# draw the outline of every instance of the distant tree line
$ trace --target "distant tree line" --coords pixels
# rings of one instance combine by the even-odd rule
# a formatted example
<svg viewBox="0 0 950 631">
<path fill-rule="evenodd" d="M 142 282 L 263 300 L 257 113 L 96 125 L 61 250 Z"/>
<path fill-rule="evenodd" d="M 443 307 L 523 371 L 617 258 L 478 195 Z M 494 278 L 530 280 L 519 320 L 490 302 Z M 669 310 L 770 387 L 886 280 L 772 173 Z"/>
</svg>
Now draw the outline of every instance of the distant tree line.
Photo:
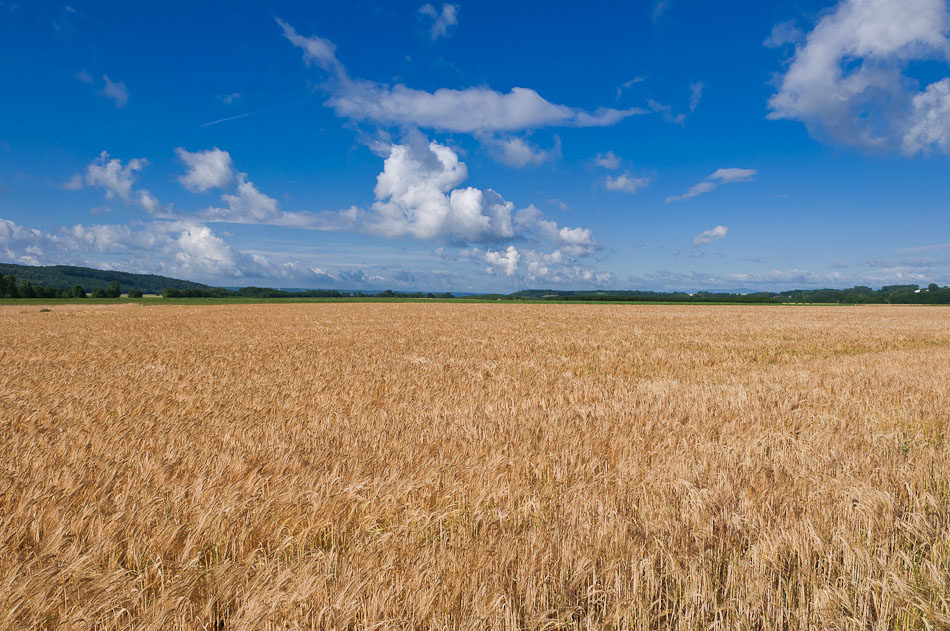
<svg viewBox="0 0 950 631">
<path fill-rule="evenodd" d="M 747 294 L 700 292 L 696 293 L 676 292 L 631 291 L 627 292 L 612 292 L 608 294 L 596 293 L 580 293 L 559 297 L 544 297 L 548 299 L 579 301 L 601 301 L 608 302 L 613 301 L 636 302 L 659 302 L 736 303 L 747 303 L 764 304 L 781 302 L 774 294 L 766 292 Z"/>
<path fill-rule="evenodd" d="M 845 289 L 808 289 L 775 292 L 729 293 L 699 292 L 693 293 L 677 292 L 629 291 L 597 291 L 526 290 L 505 296 L 481 296 L 490 299 L 506 298 L 511 299 L 557 300 L 565 301 L 644 302 L 749 303 L 765 304 L 774 303 L 827 303 L 850 304 L 950 304 L 950 288 L 932 283 L 923 288 L 914 284 L 882 286 L 878 291 L 864 285 Z"/>
<path fill-rule="evenodd" d="M 0 276 L 9 275 L 15 276 L 18 281 L 26 281 L 35 286 L 58 288 L 64 293 L 78 285 L 86 289 L 87 293 L 99 287 L 105 290 L 111 281 L 118 281 L 124 289 L 135 289 L 147 294 L 158 294 L 166 287 L 196 288 L 209 289 L 208 285 L 168 277 L 149 274 L 137 274 L 113 270 L 101 270 L 92 268 L 62 265 L 50 266 L 30 266 L 7 263 L 0 263 Z"/>
<path fill-rule="evenodd" d="M 941 287 L 933 282 L 926 287 L 913 284 L 883 286 L 878 291 L 866 286 L 857 286 L 847 289 L 794 290 L 777 294 L 782 302 L 823 302 L 853 304 L 950 304 L 950 287 Z"/>
<path fill-rule="evenodd" d="M 38 298 L 42 299 L 51 298 L 87 298 L 87 292 L 82 286 L 76 285 L 64 291 L 58 287 L 34 284 L 26 280 L 17 281 L 16 277 L 10 275 L 0 276 L 0 298 L 19 298 L 23 299 Z M 120 282 L 112 280 L 106 288 L 97 287 L 91 293 L 91 298 L 119 298 L 121 294 Z M 141 298 L 143 294 L 140 290 L 134 289 L 129 291 L 128 296 L 134 298 Z"/>
<path fill-rule="evenodd" d="M 448 293 L 416 292 L 396 292 L 389 290 L 378 293 L 366 293 L 358 291 L 318 290 L 291 291 L 251 286 L 233 290 L 223 288 L 203 289 L 185 289 L 167 288 L 161 293 L 164 298 L 331 298 L 368 298 L 372 297 L 395 298 L 454 298 L 454 294 Z"/>
<path fill-rule="evenodd" d="M 490 300 L 545 300 L 599 302 L 658 302 L 768 304 L 796 303 L 879 304 L 950 304 L 950 288 L 932 283 L 925 287 L 912 284 L 882 286 L 878 291 L 864 285 L 845 289 L 804 289 L 776 292 L 730 293 L 701 292 L 609 291 L 526 290 L 508 294 L 467 295 L 467 299 Z M 225 288 L 165 288 L 161 296 L 168 298 L 412 298 L 447 299 L 457 298 L 451 293 L 381 291 L 377 293 L 323 289 L 292 291 L 252 286 L 234 290 Z M 0 276 L 0 298 L 84 298 L 90 294 L 79 284 L 64 290 L 59 287 L 32 283 L 28 280 L 19 280 L 13 275 Z M 113 280 L 105 287 L 95 287 L 91 293 L 91 298 L 119 298 L 122 293 L 119 280 Z M 138 288 L 131 288 L 126 295 L 131 298 L 142 298 L 143 292 Z"/>
</svg>

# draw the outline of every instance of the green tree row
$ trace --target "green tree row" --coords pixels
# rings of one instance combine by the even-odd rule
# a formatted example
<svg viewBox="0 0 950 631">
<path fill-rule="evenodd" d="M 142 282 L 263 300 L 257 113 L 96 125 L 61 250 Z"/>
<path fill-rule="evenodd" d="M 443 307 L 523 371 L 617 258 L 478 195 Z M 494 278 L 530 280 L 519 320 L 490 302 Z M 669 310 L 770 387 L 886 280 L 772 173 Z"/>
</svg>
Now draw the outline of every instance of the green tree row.
<svg viewBox="0 0 950 631">
<path fill-rule="evenodd" d="M 245 287 L 237 290 L 232 290 L 220 288 L 212 289 L 185 289 L 167 288 L 161 293 L 164 298 L 318 298 L 361 298 L 372 297 L 395 298 L 454 298 L 454 294 L 448 293 L 416 292 L 396 292 L 389 290 L 378 293 L 365 293 L 358 291 L 320 290 L 291 291 L 276 289 L 256 287 Z"/>
<path fill-rule="evenodd" d="M 0 276 L 0 298 L 28 299 L 33 298 L 87 298 L 87 292 L 82 286 L 76 285 L 64 291 L 57 287 L 33 284 L 28 281 L 19 281 L 12 275 Z M 107 288 L 95 288 L 91 294 L 91 298 L 118 298 L 122 295 L 119 281 L 112 281 Z M 143 294 L 140 290 L 133 289 L 128 292 L 128 296 L 132 298 L 141 298 Z"/>
</svg>

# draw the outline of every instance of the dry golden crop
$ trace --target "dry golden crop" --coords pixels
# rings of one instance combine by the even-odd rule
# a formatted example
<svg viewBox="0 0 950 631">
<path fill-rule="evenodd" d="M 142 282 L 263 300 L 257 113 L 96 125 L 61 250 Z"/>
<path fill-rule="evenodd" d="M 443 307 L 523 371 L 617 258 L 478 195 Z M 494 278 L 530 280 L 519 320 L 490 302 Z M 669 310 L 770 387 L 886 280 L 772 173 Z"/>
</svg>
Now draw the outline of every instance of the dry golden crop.
<svg viewBox="0 0 950 631">
<path fill-rule="evenodd" d="M 102 308 L 86 306 L 0 308 L 0 629 L 827 629 L 918 629 L 950 626 L 950 309 L 882 306 L 816 307 L 324 303 Z"/>
</svg>

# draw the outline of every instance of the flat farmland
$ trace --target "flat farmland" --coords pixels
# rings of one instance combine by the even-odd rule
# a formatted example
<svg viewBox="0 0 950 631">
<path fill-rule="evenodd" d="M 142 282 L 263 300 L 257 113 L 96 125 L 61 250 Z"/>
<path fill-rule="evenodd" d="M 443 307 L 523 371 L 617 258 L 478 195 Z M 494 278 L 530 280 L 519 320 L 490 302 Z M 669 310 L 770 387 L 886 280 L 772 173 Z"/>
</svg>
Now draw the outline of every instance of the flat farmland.
<svg viewBox="0 0 950 631">
<path fill-rule="evenodd" d="M 918 629 L 950 627 L 950 308 L 877 306 L 845 307 L 325 303 L 185 306 L 14 306 L 0 308 L 0 629 Z"/>
</svg>

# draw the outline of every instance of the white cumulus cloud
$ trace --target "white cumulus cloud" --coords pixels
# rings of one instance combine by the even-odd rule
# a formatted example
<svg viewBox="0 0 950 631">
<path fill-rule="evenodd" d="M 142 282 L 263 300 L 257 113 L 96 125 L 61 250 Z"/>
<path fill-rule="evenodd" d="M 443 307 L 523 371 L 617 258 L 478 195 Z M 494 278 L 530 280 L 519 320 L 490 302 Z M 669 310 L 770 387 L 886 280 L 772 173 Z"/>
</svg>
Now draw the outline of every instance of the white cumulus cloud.
<svg viewBox="0 0 950 631">
<path fill-rule="evenodd" d="M 162 206 L 154 196 L 147 190 L 133 191 L 137 171 L 142 170 L 149 163 L 144 159 L 131 159 L 124 166 L 118 158 L 110 158 L 108 152 L 102 151 L 97 159 L 90 163 L 86 169 L 85 182 L 90 186 L 96 186 L 105 189 L 106 199 L 113 199 L 117 197 L 128 205 L 137 203 L 150 213 L 154 213 L 162 210 Z M 66 183 L 76 187 L 75 178 Z"/>
<path fill-rule="evenodd" d="M 721 240 L 725 238 L 729 227 L 718 225 L 713 228 L 702 232 L 694 237 L 692 241 L 694 246 L 699 246 L 709 244 L 715 241 Z"/>
<path fill-rule="evenodd" d="M 212 188 L 226 188 L 235 176 L 232 161 L 229 153 L 215 147 L 209 150 L 194 152 L 190 152 L 181 147 L 175 149 L 178 156 L 188 168 L 187 172 L 179 178 L 179 182 L 188 190 L 194 192 L 204 192 Z"/>
<path fill-rule="evenodd" d="M 593 160 L 596 165 L 609 170 L 615 169 L 619 167 L 621 160 L 612 150 L 605 153 L 598 153 Z"/>
<path fill-rule="evenodd" d="M 608 176 L 605 178 L 604 185 L 607 190 L 614 191 L 623 192 L 632 194 L 649 185 L 650 179 L 646 177 L 633 177 L 626 173 L 616 176 Z"/>
<path fill-rule="evenodd" d="M 921 90 L 918 81 L 906 73 L 908 66 L 919 61 L 938 60 L 945 64 L 950 56 L 948 7 L 945 0 L 841 0 L 833 10 L 822 16 L 802 44 L 798 45 L 786 71 L 779 79 L 778 90 L 769 100 L 769 118 L 802 121 L 813 135 L 843 144 L 882 150 L 899 149 L 911 155 L 934 148 L 949 152 L 950 119 L 945 115 L 950 108 L 947 78 L 931 83 Z M 777 27 L 767 44 L 787 43 L 797 36 L 790 27 Z"/>
<path fill-rule="evenodd" d="M 389 237 L 409 235 L 422 239 L 451 238 L 471 242 L 489 241 L 514 236 L 511 215 L 514 205 L 490 189 L 456 188 L 467 176 L 467 169 L 452 149 L 436 142 L 425 143 L 418 138 L 414 143 L 391 146 L 382 171 L 377 178 L 375 193 L 377 200 L 372 206 L 372 213 L 366 220 L 366 229 L 370 232 Z"/>
<path fill-rule="evenodd" d="M 486 251 L 483 256 L 485 261 L 492 267 L 498 267 L 502 269 L 507 276 L 514 276 L 518 268 L 518 263 L 521 257 L 520 253 L 514 245 L 509 245 L 504 252 L 498 251 Z"/>
</svg>

